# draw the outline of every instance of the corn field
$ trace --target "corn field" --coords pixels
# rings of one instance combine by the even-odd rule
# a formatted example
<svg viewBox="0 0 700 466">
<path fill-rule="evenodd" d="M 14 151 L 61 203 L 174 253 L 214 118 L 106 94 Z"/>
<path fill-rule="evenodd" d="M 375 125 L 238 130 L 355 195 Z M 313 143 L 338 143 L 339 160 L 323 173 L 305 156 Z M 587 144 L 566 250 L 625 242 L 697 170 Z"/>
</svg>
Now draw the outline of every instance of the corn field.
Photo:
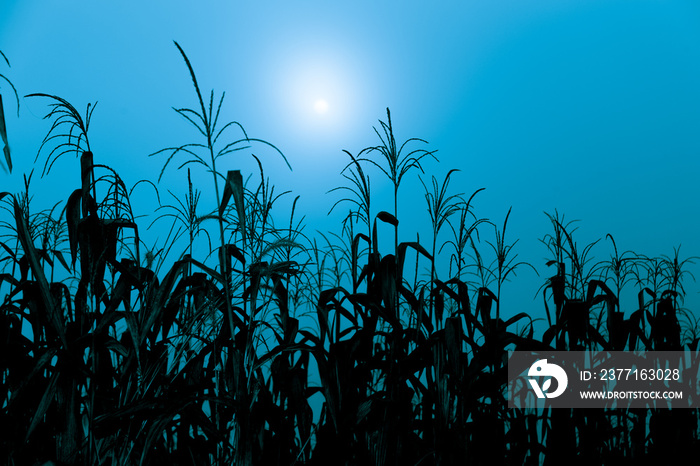
<svg viewBox="0 0 700 466">
<path fill-rule="evenodd" d="M 576 227 L 557 212 L 548 214 L 552 229 L 541 238 L 551 257 L 540 273 L 539 301 L 545 331 L 536 333 L 532 315 L 501 307 L 501 295 L 518 271 L 537 268 L 518 259 L 516 243 L 506 237 L 509 215 L 496 222 L 476 215 L 473 202 L 482 189 L 466 194 L 451 190 L 452 169 L 443 180 L 425 174 L 424 165 L 437 159 L 423 139 L 396 140 L 389 110 L 376 128 L 375 144 L 355 154 L 346 151 L 345 184 L 331 191 L 334 212 L 348 212 L 336 232 L 311 237 L 296 210 L 270 212 L 280 198 L 256 157 L 259 173 L 221 172 L 222 160 L 248 156 L 260 146 L 278 158 L 267 163 L 288 164 L 283 152 L 267 141 L 250 137 L 239 123 L 218 121 L 224 98 L 201 90 L 189 58 L 176 42 L 196 95 L 195 107 L 174 109 L 199 139 L 150 154 L 163 163 L 160 175 L 188 176 L 185 192 L 158 195 L 159 207 L 148 220 L 134 217 L 131 202 L 132 190 L 90 144 L 89 131 L 94 105 L 81 112 L 58 95 L 32 94 L 26 98 L 48 104 L 46 139 L 38 142 L 37 168 L 47 177 L 58 158 L 75 157 L 82 183 L 50 210 L 32 210 L 31 175 L 26 175 L 23 193 L 0 192 L 0 339 L 1 407 L 0 460 L 6 465 L 332 465 L 631 464 L 646 460 L 666 464 L 671 455 L 700 454 L 698 410 L 547 410 L 537 413 L 508 408 L 505 394 L 508 350 L 698 350 L 700 336 L 695 315 L 682 306 L 694 257 L 683 257 L 677 248 L 669 256 L 651 257 L 618 249 L 611 235 L 581 248 L 575 239 Z M 401 183 L 412 177 L 424 183 L 429 237 L 399 243 Z M 2 54 L 0 125 L 7 177 L 13 168 L 5 116 L 20 102 L 9 78 L 9 63 Z M 392 188 L 391 211 L 377 211 L 368 172 L 387 178 Z M 209 174 L 216 205 L 200 204 L 201 188 L 191 182 L 194 169 Z M 140 237 L 151 226 L 169 232 L 163 245 L 145 244 Z M 638 306 L 625 309 L 618 300 L 623 290 L 638 295 Z M 607 260 L 595 260 L 591 251 L 598 242 L 614 250 Z M 144 182 L 158 192 L 154 180 Z"/>
</svg>

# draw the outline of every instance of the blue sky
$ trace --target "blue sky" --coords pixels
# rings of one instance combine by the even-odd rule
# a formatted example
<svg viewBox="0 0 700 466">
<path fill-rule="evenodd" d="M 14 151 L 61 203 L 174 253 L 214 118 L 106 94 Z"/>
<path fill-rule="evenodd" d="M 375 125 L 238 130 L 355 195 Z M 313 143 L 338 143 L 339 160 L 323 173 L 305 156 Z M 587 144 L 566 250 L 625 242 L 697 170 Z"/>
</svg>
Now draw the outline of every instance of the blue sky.
<svg viewBox="0 0 700 466">
<path fill-rule="evenodd" d="M 79 108 L 97 100 L 90 137 L 97 161 L 114 167 L 129 185 L 144 177 L 155 181 L 163 159 L 145 157 L 151 152 L 196 138 L 196 133 L 170 108 L 196 105 L 189 75 L 172 41 L 177 39 L 192 60 L 202 88 L 227 92 L 222 119 L 240 121 L 250 135 L 271 141 L 285 153 L 294 169 L 291 173 L 276 154 L 259 149 L 267 173 L 278 188 L 300 194 L 309 230 L 337 229 L 326 215 L 338 196 L 324 194 L 343 181 L 338 172 L 348 162 L 341 149 L 354 153 L 377 142 L 372 128 L 390 106 L 398 139 L 424 137 L 441 161 L 425 163 L 426 176 L 442 177 L 451 167 L 462 170 L 453 177 L 453 189 L 467 194 L 485 186 L 476 202 L 477 214 L 499 223 L 512 205 L 509 240 L 519 239 L 516 251 L 545 275 L 545 251 L 538 240 L 551 229 L 543 211 L 564 213 L 567 219 L 580 219 L 579 242 L 586 243 L 613 233 L 619 248 L 649 255 L 671 254 L 680 243 L 682 255 L 700 255 L 700 225 L 698 218 L 700 156 L 700 5 L 693 1 L 494 1 L 446 2 L 434 7 L 421 2 L 355 2 L 344 4 L 313 2 L 173 2 L 3 1 L 0 16 L 0 49 L 9 57 L 13 68 L 1 68 L 23 95 L 38 91 L 62 96 Z M 19 117 L 6 109 L 16 171 L 3 177 L 3 190 L 19 191 L 22 173 L 28 173 L 49 123 L 41 119 L 47 108 L 41 99 L 21 99 Z M 47 178 L 33 181 L 38 204 L 43 197 L 64 199 L 79 182 L 79 170 L 73 156 L 65 156 Z M 427 219 L 421 184 L 414 178 L 403 187 L 399 217 L 404 238 L 411 241 Z M 510 289 L 530 300 L 543 279 L 525 270 Z M 182 193 L 187 175 L 171 168 L 160 185 Z M 375 208 L 391 210 L 382 200 L 389 186 L 374 172 Z M 252 157 L 232 157 L 224 168 L 255 172 Z M 153 196 L 145 191 L 132 201 L 146 214 L 155 207 Z M 209 195 L 206 174 L 194 173 L 195 182 Z M 326 114 L 315 113 L 313 104 L 322 99 L 329 105 Z M 697 303 L 697 286 L 691 285 L 687 304 Z M 597 259 L 605 259 L 610 251 L 604 246 L 594 251 Z M 512 310 L 520 311 L 521 298 L 510 298 Z M 13 103 L 2 86 L 6 106 Z M 287 217 L 282 203 L 278 215 Z M 541 310 L 540 299 L 531 308 Z"/>
</svg>

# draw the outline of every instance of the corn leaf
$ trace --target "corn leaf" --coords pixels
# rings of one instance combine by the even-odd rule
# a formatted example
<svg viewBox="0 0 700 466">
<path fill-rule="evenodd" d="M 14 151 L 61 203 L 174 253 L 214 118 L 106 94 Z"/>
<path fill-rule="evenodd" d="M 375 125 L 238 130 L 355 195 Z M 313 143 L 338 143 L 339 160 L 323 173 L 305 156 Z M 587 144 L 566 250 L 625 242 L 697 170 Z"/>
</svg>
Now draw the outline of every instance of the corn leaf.
<svg viewBox="0 0 700 466">
<path fill-rule="evenodd" d="M 7 166 L 6 170 L 8 170 L 11 174 L 13 166 L 11 158 L 6 126 L 2 100 L 2 95 L 0 95 L 0 138 L 4 144 L 3 151 L 5 162 Z"/>
</svg>

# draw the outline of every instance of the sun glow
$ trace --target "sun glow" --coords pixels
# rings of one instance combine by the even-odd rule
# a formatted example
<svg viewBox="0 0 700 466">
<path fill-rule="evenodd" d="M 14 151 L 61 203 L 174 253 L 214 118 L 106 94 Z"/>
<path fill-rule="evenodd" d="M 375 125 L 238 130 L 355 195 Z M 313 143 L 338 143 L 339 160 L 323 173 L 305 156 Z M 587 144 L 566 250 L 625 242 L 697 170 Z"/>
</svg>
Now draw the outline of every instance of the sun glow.
<svg viewBox="0 0 700 466">
<path fill-rule="evenodd" d="M 329 109 L 328 102 L 324 99 L 319 99 L 314 103 L 314 107 L 315 111 L 319 114 L 325 114 L 328 110 Z"/>
<path fill-rule="evenodd" d="M 341 123 L 347 117 L 348 109 L 348 99 L 352 89 L 337 69 L 339 65 L 332 63 L 327 63 L 320 60 L 315 62 L 298 65 L 290 73 L 286 84 L 290 108 L 292 112 L 297 114 L 297 122 L 304 124 L 309 128 L 323 126 L 327 129 L 328 125 Z"/>
<path fill-rule="evenodd" d="M 364 101 L 361 90 L 362 78 L 357 72 L 358 66 L 350 53 L 344 52 L 342 48 L 330 50 L 319 49 L 318 45 L 309 44 L 309 48 L 301 47 L 284 51 L 284 58 L 275 63 L 274 73 L 270 73 L 269 89 L 274 89 L 274 93 L 271 97 L 272 107 L 282 110 L 275 115 L 280 119 L 279 126 L 286 128 L 298 137 L 311 139 L 316 142 L 322 140 L 337 141 L 339 135 L 345 135 L 356 125 L 358 118 L 358 104 Z"/>
</svg>

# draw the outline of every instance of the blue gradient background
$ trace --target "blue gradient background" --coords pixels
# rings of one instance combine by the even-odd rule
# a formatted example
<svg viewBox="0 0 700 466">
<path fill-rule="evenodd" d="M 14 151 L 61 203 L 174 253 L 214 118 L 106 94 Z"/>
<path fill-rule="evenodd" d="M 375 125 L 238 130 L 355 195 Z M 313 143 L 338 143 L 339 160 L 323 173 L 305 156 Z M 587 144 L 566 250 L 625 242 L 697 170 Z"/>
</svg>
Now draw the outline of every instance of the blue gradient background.
<svg viewBox="0 0 700 466">
<path fill-rule="evenodd" d="M 580 245 L 613 234 L 619 248 L 651 256 L 669 254 L 682 243 L 681 256 L 700 255 L 700 224 L 698 218 L 700 159 L 700 6 L 696 1 L 475 1 L 432 5 L 416 2 L 326 4 L 319 2 L 169 2 L 0 1 L 0 47 L 13 65 L 1 69 L 23 95 L 35 92 L 57 94 L 81 109 L 89 102 L 99 101 L 89 135 L 96 162 L 113 166 L 130 186 L 143 177 L 155 181 L 165 158 L 147 158 L 147 154 L 195 139 L 198 135 L 170 107 L 196 106 L 196 98 L 184 64 L 172 42 L 177 39 L 191 59 L 203 90 L 227 91 L 222 119 L 240 121 L 251 136 L 263 138 L 281 148 L 294 168 L 291 173 L 274 153 L 257 150 L 278 193 L 288 189 L 301 196 L 299 209 L 307 215 L 307 232 L 339 229 L 340 211 L 326 215 L 339 195 L 324 193 L 343 182 L 339 172 L 347 161 L 342 148 L 354 153 L 378 142 L 372 128 L 390 107 L 397 138 L 424 137 L 441 162 L 425 162 L 425 176 L 443 177 L 450 168 L 460 168 L 451 181 L 455 193 L 487 188 L 475 201 L 476 213 L 499 224 L 512 205 L 507 241 L 519 240 L 515 251 L 539 270 L 541 277 L 524 268 L 507 288 L 502 309 L 509 314 L 526 310 L 543 317 L 541 298 L 533 300 L 538 287 L 555 271 L 545 268 L 546 250 L 538 240 L 552 229 L 543 211 L 564 213 L 567 219 L 581 219 L 577 237 Z M 3 191 L 21 191 L 23 174 L 31 172 L 36 152 L 50 125 L 41 119 L 48 107 L 42 99 L 22 99 L 17 118 L 4 82 L 2 86 L 15 171 L 1 176 Z M 62 157 L 49 177 L 32 181 L 36 209 L 66 198 L 79 182 L 78 163 L 72 155 Z M 420 183 L 414 175 L 401 189 L 400 213 L 402 240 L 414 240 L 417 230 L 428 244 L 427 215 Z M 390 188 L 378 171 L 373 171 L 374 211 L 391 209 Z M 158 205 L 150 190 L 137 190 L 132 200 L 136 214 L 150 214 Z M 184 193 L 187 174 L 172 167 L 167 170 L 160 188 Z M 331 109 L 325 119 L 311 113 L 312 89 L 324 89 Z M 222 168 L 258 173 L 253 158 L 243 154 L 229 158 Z M 202 202 L 211 207 L 210 177 L 195 170 L 194 183 L 205 191 Z M 272 212 L 281 222 L 288 218 L 291 195 Z M 697 286 L 688 282 L 686 306 L 697 308 Z M 609 243 L 603 241 L 593 251 L 598 260 L 609 258 Z M 143 234 L 157 237 L 157 228 Z M 481 239 L 492 239 L 490 228 Z"/>
</svg>

